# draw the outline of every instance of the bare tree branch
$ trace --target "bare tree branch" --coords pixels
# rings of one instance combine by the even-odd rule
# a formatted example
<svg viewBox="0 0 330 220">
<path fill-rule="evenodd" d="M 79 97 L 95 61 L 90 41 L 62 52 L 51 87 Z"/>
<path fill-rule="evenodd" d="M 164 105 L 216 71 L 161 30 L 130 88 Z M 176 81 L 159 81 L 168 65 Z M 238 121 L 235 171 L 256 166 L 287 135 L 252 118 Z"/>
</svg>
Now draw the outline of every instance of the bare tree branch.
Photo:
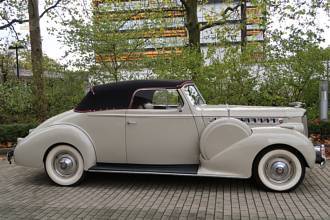
<svg viewBox="0 0 330 220">
<path fill-rule="evenodd" d="M 224 10 L 223 15 L 225 15 L 230 11 L 233 13 L 235 11 L 242 5 L 240 4 L 239 4 L 234 7 L 228 7 Z"/>
<path fill-rule="evenodd" d="M 11 26 L 16 23 L 21 24 L 29 21 L 28 20 L 28 19 L 21 20 L 19 19 L 14 19 L 8 22 L 6 23 L 8 24 L 2 25 L 0 26 L 0 30 L 5 29 Z"/>
<path fill-rule="evenodd" d="M 214 22 L 203 25 L 200 27 L 200 31 L 202 31 L 209 28 L 220 25 L 223 25 L 227 23 L 226 20 L 227 19 L 222 19 L 224 20 L 219 20 Z"/>
<path fill-rule="evenodd" d="M 41 14 L 40 17 L 41 18 L 47 13 L 51 10 L 57 7 L 58 5 L 62 0 L 57 0 L 57 2 L 53 5 L 44 10 Z"/>
<path fill-rule="evenodd" d="M 16 30 L 13 25 L 10 25 L 9 27 L 15 35 L 17 40 L 18 41 L 19 41 L 18 32 L 17 34 Z M 9 20 L 4 17 L 0 15 L 0 17 L 8 23 L 9 23 Z"/>
<path fill-rule="evenodd" d="M 6 29 L 6 28 L 10 27 L 16 23 L 20 24 L 30 21 L 27 19 L 12 19 L 11 21 L 7 21 L 7 24 L 2 25 L 0 26 L 0 30 Z M 41 13 L 40 18 L 41 18 L 48 12 L 53 9 L 57 7 L 58 5 L 62 0 L 57 0 L 55 4 L 51 6 L 46 9 Z M 0 0 L 0 3 L 4 1 L 6 0 Z"/>
<path fill-rule="evenodd" d="M 234 7 L 227 7 L 222 14 L 223 19 L 210 23 L 205 24 L 200 26 L 200 31 L 202 31 L 209 28 L 220 25 L 226 24 L 227 22 L 226 18 L 238 9 L 241 5 L 242 4 L 239 4 Z M 227 14 L 230 10 L 231 13 L 227 15 Z"/>
<path fill-rule="evenodd" d="M 9 27 L 11 28 L 11 29 L 14 33 L 17 41 L 19 41 L 19 36 L 15 28 L 14 27 L 14 26 Z"/>
</svg>

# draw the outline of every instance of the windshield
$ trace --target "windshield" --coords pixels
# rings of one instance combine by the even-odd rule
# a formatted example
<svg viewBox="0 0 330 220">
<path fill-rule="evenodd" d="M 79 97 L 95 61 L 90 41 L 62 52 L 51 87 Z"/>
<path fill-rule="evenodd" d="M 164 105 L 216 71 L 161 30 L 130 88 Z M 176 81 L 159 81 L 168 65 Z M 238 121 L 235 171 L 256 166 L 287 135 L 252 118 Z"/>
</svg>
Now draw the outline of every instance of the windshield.
<svg viewBox="0 0 330 220">
<path fill-rule="evenodd" d="M 198 90 L 195 85 L 188 85 L 183 88 L 185 93 L 189 100 L 193 105 L 201 105 L 206 104 L 205 100 L 204 99 Z"/>
</svg>

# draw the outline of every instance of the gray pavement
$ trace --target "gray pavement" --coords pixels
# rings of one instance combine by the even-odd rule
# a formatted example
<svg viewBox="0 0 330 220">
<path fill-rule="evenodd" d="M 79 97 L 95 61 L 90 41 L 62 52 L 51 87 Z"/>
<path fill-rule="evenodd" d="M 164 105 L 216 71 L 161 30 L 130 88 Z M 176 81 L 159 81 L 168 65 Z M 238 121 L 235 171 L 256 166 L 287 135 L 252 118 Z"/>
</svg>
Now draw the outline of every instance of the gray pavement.
<svg viewBox="0 0 330 220">
<path fill-rule="evenodd" d="M 60 187 L 53 184 L 47 177 L 43 170 L 10 165 L 5 160 L 0 160 L 0 219 L 259 219 L 330 219 L 330 171 L 329 162 L 325 169 L 307 170 L 306 177 L 302 185 L 292 193 L 279 193 L 265 192 L 259 189 L 249 180 L 164 176 L 113 174 L 102 174 L 90 173 L 79 186 L 71 187 Z"/>
</svg>

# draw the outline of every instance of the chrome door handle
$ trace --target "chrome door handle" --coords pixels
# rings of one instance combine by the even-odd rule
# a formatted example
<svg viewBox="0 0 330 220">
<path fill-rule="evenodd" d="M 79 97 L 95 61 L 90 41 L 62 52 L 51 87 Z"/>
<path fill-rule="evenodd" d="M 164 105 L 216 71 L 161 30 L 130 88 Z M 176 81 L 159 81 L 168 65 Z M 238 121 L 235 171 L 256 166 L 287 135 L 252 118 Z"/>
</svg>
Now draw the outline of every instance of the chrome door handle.
<svg viewBox="0 0 330 220">
<path fill-rule="evenodd" d="M 207 122 L 210 123 L 216 120 L 218 118 L 214 117 L 212 118 L 208 118 L 209 121 Z"/>
<path fill-rule="evenodd" d="M 130 124 L 136 124 L 136 122 L 134 121 L 127 121 L 128 126 Z"/>
</svg>

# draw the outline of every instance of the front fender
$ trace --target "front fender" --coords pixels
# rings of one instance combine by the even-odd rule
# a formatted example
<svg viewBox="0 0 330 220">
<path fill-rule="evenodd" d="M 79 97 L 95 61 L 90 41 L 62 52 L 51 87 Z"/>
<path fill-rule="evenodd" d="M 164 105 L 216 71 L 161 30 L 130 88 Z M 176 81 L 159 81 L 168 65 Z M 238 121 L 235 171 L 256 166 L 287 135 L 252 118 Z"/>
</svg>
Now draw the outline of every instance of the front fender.
<svg viewBox="0 0 330 220">
<path fill-rule="evenodd" d="M 251 135 L 223 149 L 212 156 L 212 158 L 208 159 L 201 157 L 201 166 L 197 174 L 206 175 L 219 175 L 229 177 L 249 178 L 252 174 L 253 161 L 259 152 L 269 146 L 276 145 L 290 146 L 300 152 L 305 159 L 309 167 L 312 168 L 315 163 L 315 154 L 313 145 L 307 137 L 296 131 L 288 129 L 276 127 L 261 127 L 257 128 L 253 128 Z"/>
<path fill-rule="evenodd" d="M 19 165 L 39 168 L 43 167 L 43 160 L 45 155 L 49 148 L 55 145 L 60 144 L 67 144 L 71 145 L 77 149 L 81 154 L 83 158 L 84 162 L 84 169 L 87 170 L 96 164 L 96 156 L 94 146 L 92 141 L 87 134 L 80 128 L 74 125 L 70 124 L 57 124 L 47 127 L 43 128 L 39 130 L 34 131 L 24 139 L 20 140 L 15 149 L 14 155 L 15 163 Z"/>
</svg>

